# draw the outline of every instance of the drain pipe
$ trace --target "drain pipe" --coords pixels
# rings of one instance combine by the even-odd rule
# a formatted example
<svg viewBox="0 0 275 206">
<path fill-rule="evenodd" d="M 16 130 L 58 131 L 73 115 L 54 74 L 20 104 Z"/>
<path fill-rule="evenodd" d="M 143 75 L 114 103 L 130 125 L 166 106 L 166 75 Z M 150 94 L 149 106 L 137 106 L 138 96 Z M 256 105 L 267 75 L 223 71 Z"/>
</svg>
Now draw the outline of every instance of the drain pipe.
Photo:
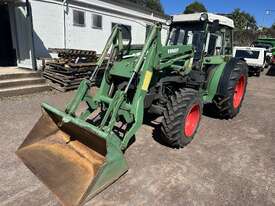
<svg viewBox="0 0 275 206">
<path fill-rule="evenodd" d="M 66 16 L 68 12 L 68 4 L 67 0 L 63 0 L 62 6 L 63 10 L 63 46 L 65 50 L 67 48 L 66 41 Z"/>
<path fill-rule="evenodd" d="M 35 50 L 34 33 L 33 25 L 32 12 L 31 4 L 30 4 L 29 0 L 26 0 L 27 16 L 27 17 L 29 20 L 30 27 L 31 33 L 30 31 L 31 35 L 31 57 L 32 65 L 32 69 L 36 71 L 37 69 L 36 54 Z"/>
</svg>

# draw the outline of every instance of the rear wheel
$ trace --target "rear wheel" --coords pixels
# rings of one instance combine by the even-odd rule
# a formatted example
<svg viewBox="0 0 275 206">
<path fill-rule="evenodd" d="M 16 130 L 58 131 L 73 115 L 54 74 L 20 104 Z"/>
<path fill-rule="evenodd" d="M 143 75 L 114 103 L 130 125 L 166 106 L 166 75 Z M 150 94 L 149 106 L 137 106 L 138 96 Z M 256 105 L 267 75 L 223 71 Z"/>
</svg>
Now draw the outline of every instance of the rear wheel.
<svg viewBox="0 0 275 206">
<path fill-rule="evenodd" d="M 269 56 L 267 56 L 265 62 L 264 68 L 268 68 L 270 66 L 271 62 L 271 57 Z"/>
<path fill-rule="evenodd" d="M 182 89 L 173 96 L 167 105 L 164 113 L 164 117 L 161 125 L 162 139 L 170 146 L 176 148 L 181 148 L 183 147 L 192 141 L 195 134 L 198 128 L 200 122 L 202 111 L 202 104 L 199 96 L 197 91 L 192 89 Z"/>
<path fill-rule="evenodd" d="M 230 73 L 229 79 L 225 81 L 221 81 L 220 86 L 225 88 L 225 91 L 223 95 L 217 97 L 215 101 L 217 110 L 217 112 L 221 118 L 230 119 L 236 116 L 239 112 L 245 95 L 247 83 L 248 75 L 248 70 L 247 65 L 240 61 L 233 68 Z"/>
</svg>

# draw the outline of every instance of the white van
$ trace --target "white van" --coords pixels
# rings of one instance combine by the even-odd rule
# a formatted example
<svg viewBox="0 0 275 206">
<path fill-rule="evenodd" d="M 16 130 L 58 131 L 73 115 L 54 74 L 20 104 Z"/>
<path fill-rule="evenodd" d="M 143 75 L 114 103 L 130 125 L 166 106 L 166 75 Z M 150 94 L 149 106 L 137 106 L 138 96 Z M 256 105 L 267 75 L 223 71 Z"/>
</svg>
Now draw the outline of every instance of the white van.
<svg viewBox="0 0 275 206">
<path fill-rule="evenodd" d="M 252 75 L 260 76 L 261 71 L 263 71 L 265 64 L 266 53 L 264 48 L 250 47 L 234 47 L 233 50 L 233 57 L 238 58 L 244 59 L 246 62 L 249 68 L 249 74 Z"/>
</svg>

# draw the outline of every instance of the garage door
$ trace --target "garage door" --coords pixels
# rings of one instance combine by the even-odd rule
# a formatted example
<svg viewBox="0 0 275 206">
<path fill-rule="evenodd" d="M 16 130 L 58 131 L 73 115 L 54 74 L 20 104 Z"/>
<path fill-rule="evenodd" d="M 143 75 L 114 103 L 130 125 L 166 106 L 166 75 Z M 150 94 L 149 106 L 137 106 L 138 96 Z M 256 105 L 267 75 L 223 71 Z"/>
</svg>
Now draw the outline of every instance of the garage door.
<svg viewBox="0 0 275 206">
<path fill-rule="evenodd" d="M 18 60 L 18 67 L 29 68 L 34 68 L 34 65 L 32 60 L 33 52 L 32 30 L 31 21 L 31 14 L 29 15 L 28 16 L 27 7 L 24 5 L 20 6 L 16 6 L 15 9 L 15 14 L 16 34 L 17 42 L 18 48 L 17 46 Z"/>
</svg>

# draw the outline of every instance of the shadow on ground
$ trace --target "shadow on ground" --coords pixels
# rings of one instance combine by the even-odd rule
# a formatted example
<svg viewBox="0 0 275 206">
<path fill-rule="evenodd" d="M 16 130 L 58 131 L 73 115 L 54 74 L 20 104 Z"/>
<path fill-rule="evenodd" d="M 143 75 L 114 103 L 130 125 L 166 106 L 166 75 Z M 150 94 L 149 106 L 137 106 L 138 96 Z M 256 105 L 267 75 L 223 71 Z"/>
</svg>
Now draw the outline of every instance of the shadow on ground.
<svg viewBox="0 0 275 206">
<path fill-rule="evenodd" d="M 268 76 L 275 76 L 275 66 L 271 66 L 268 70 L 266 74 Z"/>
<path fill-rule="evenodd" d="M 152 133 L 152 138 L 158 143 L 163 146 L 172 148 L 173 147 L 169 146 L 166 142 L 165 143 L 161 137 L 162 136 L 161 129 L 161 119 L 163 118 L 156 115 L 150 114 L 146 114 L 146 117 L 144 119 L 144 124 L 145 124 L 153 128 Z"/>
</svg>

